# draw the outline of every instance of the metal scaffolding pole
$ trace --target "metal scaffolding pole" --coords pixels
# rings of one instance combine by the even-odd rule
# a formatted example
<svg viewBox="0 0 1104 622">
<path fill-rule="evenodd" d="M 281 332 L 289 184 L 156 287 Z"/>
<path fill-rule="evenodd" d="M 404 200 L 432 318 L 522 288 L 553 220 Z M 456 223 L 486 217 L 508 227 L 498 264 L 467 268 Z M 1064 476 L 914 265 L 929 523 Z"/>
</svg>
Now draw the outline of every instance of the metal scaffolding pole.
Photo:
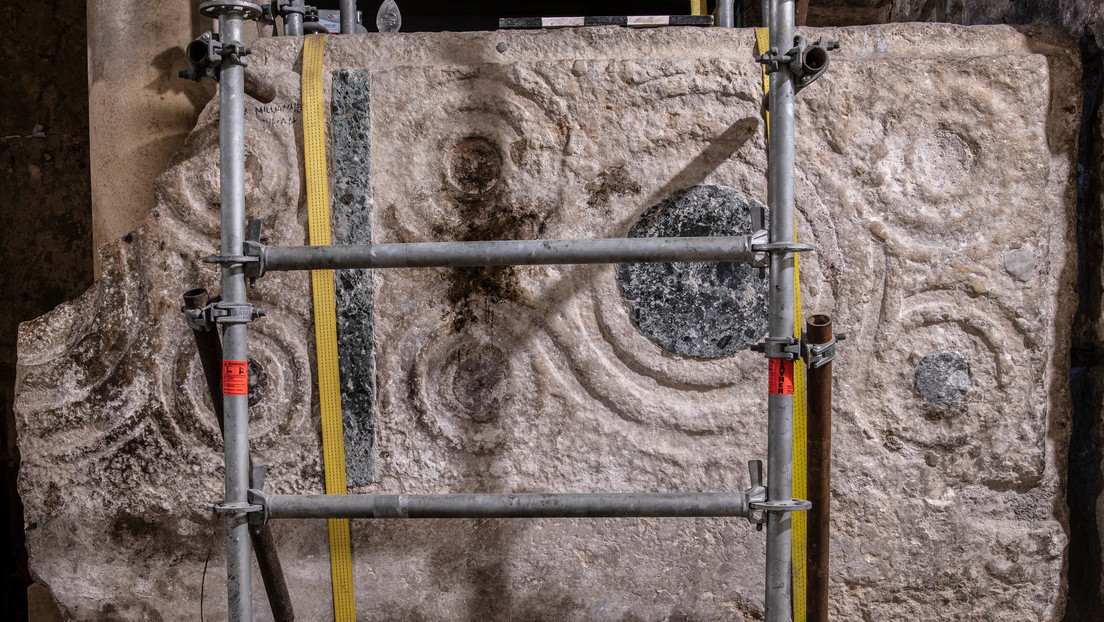
<svg viewBox="0 0 1104 622">
<path fill-rule="evenodd" d="M 356 32 L 356 15 L 357 9 L 356 4 L 356 0 L 340 0 L 340 34 L 352 34 Z"/>
<path fill-rule="evenodd" d="M 807 596 L 807 619 L 811 622 L 829 622 L 828 613 L 830 562 L 831 448 L 832 408 L 832 362 L 821 365 L 810 364 L 807 377 L 808 411 L 808 433 L 809 499 L 813 505 L 808 517 L 809 529 L 808 549 L 809 589 Z M 815 315 L 808 319 L 806 333 L 810 345 L 826 346 L 835 342 L 831 317 L 826 315 Z"/>
<path fill-rule="evenodd" d="M 619 518 L 646 517 L 748 517 L 751 491 L 716 493 L 663 493 L 449 494 L 278 495 L 252 490 L 250 494 L 251 501 L 262 506 L 265 520 L 279 519 L 332 518 L 384 519 L 404 518 L 415 519 L 471 518 Z"/>
<path fill-rule="evenodd" d="M 258 569 L 265 587 L 271 611 L 276 622 L 294 622 L 294 612 L 274 537 L 267 524 L 250 527 L 251 541 L 258 564 Z M 217 326 L 207 324 L 192 327 L 199 357 L 212 402 L 215 417 L 221 434 L 225 429 L 223 406 L 222 373 L 223 350 Z M 184 293 L 184 309 L 188 311 L 201 312 L 208 305 L 209 299 L 207 289 L 195 289 Z M 250 461 L 250 473 L 254 472 Z M 250 485 L 260 485 L 253 481 Z"/>
<path fill-rule="evenodd" d="M 305 4 L 304 0 L 290 0 L 288 9 L 284 18 L 284 36 L 303 36 L 303 19 L 305 11 Z"/>
<path fill-rule="evenodd" d="M 734 0 L 718 0 L 716 7 L 715 20 L 715 27 L 722 27 L 731 28 L 735 27 Z"/>
<path fill-rule="evenodd" d="M 342 246 L 271 247 L 245 240 L 244 99 L 248 84 L 243 57 L 250 52 L 242 43 L 243 20 L 257 18 L 260 7 L 236 0 L 212 0 L 200 6 L 202 15 L 219 19 L 219 38 L 207 33 L 190 46 L 188 77 L 210 76 L 220 80 L 221 255 L 205 259 L 221 266 L 222 301 L 187 311 L 189 325 L 223 326 L 221 386 L 225 444 L 225 500 L 214 508 L 226 517 L 228 613 L 230 622 L 251 622 L 250 521 L 258 525 L 275 518 L 380 518 L 745 517 L 754 523 L 766 522 L 766 622 L 791 621 L 791 512 L 808 509 L 809 502 L 792 499 L 794 394 L 792 384 L 772 383 L 768 398 L 768 474 L 764 489 L 761 461 L 749 462 L 751 487 L 745 491 L 720 493 L 463 494 L 438 495 L 274 495 L 249 488 L 247 324 L 260 315 L 247 300 L 246 278 L 283 270 L 489 266 L 564 264 L 731 261 L 769 268 L 768 337 L 758 348 L 768 356 L 772 377 L 786 378 L 804 354 L 817 367 L 834 357 L 834 343 L 811 347 L 795 337 L 795 252 L 812 248 L 795 244 L 794 177 L 794 94 L 827 70 L 828 51 L 839 45 L 822 39 L 813 45 L 794 36 L 795 0 L 762 0 L 770 28 L 770 51 L 760 58 L 770 75 L 768 197 L 771 230 L 726 237 L 482 241 Z M 354 32 L 355 2 L 342 0 L 342 33 Z M 263 85 L 253 84 L 258 97 L 268 97 Z M 274 552 L 274 543 L 258 548 Z M 219 379 L 208 377 L 210 387 Z"/>
<path fill-rule="evenodd" d="M 766 267 L 766 252 L 757 250 L 756 246 L 767 242 L 766 230 L 747 236 L 683 238 L 632 238 L 415 243 L 286 247 L 267 246 L 251 242 L 246 245 L 246 253 L 259 259 L 257 274 L 274 271 L 328 269 L 407 268 L 647 262 L 732 261 Z"/>
<path fill-rule="evenodd" d="M 241 255 L 244 238 L 244 67 L 224 59 L 220 77 L 220 141 L 221 251 L 225 256 Z M 224 394 L 223 403 L 225 418 L 225 504 L 229 506 L 247 503 L 249 450 L 248 443 L 248 396 Z M 244 513 L 226 513 L 229 620 L 251 621 L 251 557 L 248 524 Z M 225 327 L 223 337 L 224 361 L 248 361 L 247 326 L 243 324 L 230 324 Z M 245 278 L 240 265 L 222 267 L 222 295 L 224 302 L 231 303 L 247 303 Z M 242 13 L 228 13 L 220 17 L 220 35 L 225 43 L 242 43 Z"/>
<path fill-rule="evenodd" d="M 248 622 L 252 621 L 251 584 L 251 552 L 248 516 L 251 507 L 248 503 L 249 471 L 248 398 L 246 390 L 226 386 L 226 369 L 240 367 L 243 374 L 247 359 L 247 323 L 225 322 L 223 334 L 223 407 L 225 422 L 225 500 L 215 508 L 226 517 L 228 619 L 232 622 Z M 249 2 L 215 0 L 201 5 L 200 10 L 205 17 L 217 17 L 219 22 L 218 75 L 219 82 L 220 196 L 221 210 L 220 231 L 222 255 L 240 257 L 243 253 L 245 219 L 244 154 L 244 56 L 249 53 L 243 42 L 243 19 L 254 19 L 260 15 L 260 7 Z M 241 263 L 224 262 L 221 267 L 222 305 L 248 307 L 245 278 Z"/>
<path fill-rule="evenodd" d="M 783 63 L 770 76 L 769 103 L 768 200 L 770 211 L 770 240 L 772 244 L 793 244 L 795 239 L 794 184 L 794 110 L 795 90 L 794 77 L 788 64 Z M 767 513 L 766 544 L 766 583 L 765 596 L 766 622 L 789 622 L 791 615 L 791 511 L 771 511 Z M 768 503 L 788 503 L 792 500 L 793 452 L 793 395 L 773 390 L 768 394 Z M 770 255 L 769 313 L 768 339 L 786 339 L 794 337 L 794 253 L 775 252 Z M 783 54 L 794 44 L 794 0 L 771 0 L 770 47 Z"/>
</svg>

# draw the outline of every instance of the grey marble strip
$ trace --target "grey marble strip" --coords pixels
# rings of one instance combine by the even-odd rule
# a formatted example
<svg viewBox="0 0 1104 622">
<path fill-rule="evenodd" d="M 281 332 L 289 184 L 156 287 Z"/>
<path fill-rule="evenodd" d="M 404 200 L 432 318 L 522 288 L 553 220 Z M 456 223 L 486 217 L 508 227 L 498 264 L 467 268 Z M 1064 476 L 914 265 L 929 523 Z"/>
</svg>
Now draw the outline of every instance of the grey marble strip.
<svg viewBox="0 0 1104 622">
<path fill-rule="evenodd" d="M 370 270 L 335 271 L 335 284 L 339 361 L 347 480 L 349 487 L 371 484 L 374 474 L 374 374 L 372 274 Z M 369 70 L 340 70 L 334 71 L 332 99 L 333 190 L 331 200 L 332 240 L 334 244 L 368 244 L 372 239 L 371 210 Z"/>
</svg>

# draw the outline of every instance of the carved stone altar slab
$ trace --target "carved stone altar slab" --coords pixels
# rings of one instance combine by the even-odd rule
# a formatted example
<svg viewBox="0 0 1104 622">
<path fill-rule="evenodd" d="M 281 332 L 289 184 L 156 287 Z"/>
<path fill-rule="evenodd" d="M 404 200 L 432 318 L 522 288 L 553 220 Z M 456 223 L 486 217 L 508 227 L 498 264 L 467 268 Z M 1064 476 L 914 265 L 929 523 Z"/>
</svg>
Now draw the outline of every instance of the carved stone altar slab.
<svg viewBox="0 0 1104 622">
<path fill-rule="evenodd" d="M 828 312 L 849 335 L 836 364 L 832 612 L 840 619 L 1060 619 L 1064 595 L 1065 508 L 1063 477 L 1070 403 L 1066 376 L 1076 268 L 1073 222 L 1078 65 L 1072 46 L 1055 31 L 1020 32 L 1009 28 L 895 25 L 824 31 L 843 43 L 827 75 L 798 97 L 798 237 L 821 249 L 801 259 L 805 312 Z M 691 269 L 684 289 L 617 265 L 377 272 L 372 275 L 375 395 L 367 416 L 375 427 L 373 482 L 357 491 L 398 492 L 736 490 L 747 486 L 745 460 L 765 457 L 765 361 L 743 347 L 756 325 L 756 284 L 717 266 Z M 459 239 L 595 237 L 742 226 L 751 200 L 765 201 L 765 153 L 759 77 L 751 31 L 592 28 L 543 32 L 350 36 L 327 40 L 327 69 L 366 69 L 370 77 L 371 231 L 376 242 Z M 197 619 L 224 615 L 225 579 L 220 522 L 204 507 L 222 495 L 221 445 L 193 344 L 178 309 L 184 289 L 215 285 L 215 271 L 197 262 L 217 244 L 217 110 L 212 103 L 158 186 L 157 206 L 131 237 L 103 250 L 103 279 L 83 297 L 21 327 L 18 415 L 30 566 L 74 620 Z M 356 521 L 353 528 L 358 614 L 362 620 L 750 620 L 762 617 L 763 539 L 745 520 Z M 265 489 L 283 493 L 323 491 L 308 277 L 272 273 L 250 295 L 269 315 L 250 330 L 252 356 L 260 366 L 251 413 L 254 461 L 268 466 Z M 277 101 L 247 108 L 247 211 L 264 222 L 264 243 L 301 245 L 307 238 L 302 176 L 298 41 L 258 41 L 250 68 L 278 83 Z M 281 522 L 275 528 L 299 619 L 324 620 L 331 610 L 325 521 Z M 685 295 L 717 302 L 711 317 L 671 311 Z M 259 579 L 254 592 L 260 619 L 268 615 Z"/>
</svg>

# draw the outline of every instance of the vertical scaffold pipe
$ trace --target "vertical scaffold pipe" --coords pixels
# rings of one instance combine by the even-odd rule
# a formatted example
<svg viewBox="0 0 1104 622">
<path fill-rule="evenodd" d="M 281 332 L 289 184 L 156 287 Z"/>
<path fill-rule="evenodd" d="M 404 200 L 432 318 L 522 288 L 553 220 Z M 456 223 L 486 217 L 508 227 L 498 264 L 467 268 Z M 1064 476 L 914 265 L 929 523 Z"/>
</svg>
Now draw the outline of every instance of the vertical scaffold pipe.
<svg viewBox="0 0 1104 622">
<path fill-rule="evenodd" d="M 808 471 L 809 475 L 808 492 L 812 507 L 809 513 L 808 565 L 809 573 L 809 583 L 806 602 L 808 622 L 828 622 L 828 597 L 830 534 L 830 484 L 831 462 L 832 390 L 832 362 L 819 367 L 810 367 L 807 372 L 808 418 Z M 807 322 L 806 334 L 809 345 L 828 344 L 833 338 L 832 319 L 826 315 L 813 315 Z"/>
<path fill-rule="evenodd" d="M 715 24 L 713 24 L 717 27 L 733 28 L 735 26 L 734 5 L 734 0 L 718 0 L 716 9 Z"/>
<path fill-rule="evenodd" d="M 352 34 L 356 32 L 356 10 L 357 12 L 356 0 L 340 0 L 340 34 Z"/>
<path fill-rule="evenodd" d="M 294 612 L 278 553 L 275 539 L 268 524 L 250 527 L 251 542 L 258 564 L 258 569 L 265 587 L 268 600 L 275 622 L 294 622 Z M 195 328 L 193 332 L 201 365 L 211 398 L 214 412 L 220 433 L 225 430 L 221 376 L 223 353 L 220 335 L 215 329 L 207 330 Z M 209 298 L 207 289 L 195 289 L 184 293 L 184 308 L 190 310 L 201 310 L 207 305 Z M 248 466 L 252 474 L 252 461 Z"/>
<path fill-rule="evenodd" d="M 304 0 L 290 0 L 290 5 L 294 10 L 288 12 L 284 20 L 284 36 L 303 36 L 303 10 L 305 10 L 305 4 Z"/>
<path fill-rule="evenodd" d="M 770 210 L 770 243 L 793 244 L 795 239 L 794 186 L 794 109 L 795 92 L 793 76 L 787 64 L 782 63 L 779 69 L 770 74 L 769 104 L 768 199 Z M 766 587 L 765 594 L 766 622 L 790 622 L 791 616 L 791 512 L 769 511 L 767 515 L 766 568 Z M 768 395 L 768 502 L 788 502 L 792 499 L 793 451 L 793 395 L 772 390 Z M 768 334 L 770 338 L 792 338 L 794 329 L 794 253 L 772 252 L 770 258 L 769 281 L 769 321 Z M 782 55 L 792 47 L 794 34 L 794 0 L 771 0 L 770 46 Z"/>
<path fill-rule="evenodd" d="M 226 256 L 241 256 L 243 252 L 245 218 L 244 155 L 244 67 L 233 55 L 226 55 L 221 64 L 219 89 L 220 145 L 221 255 Z M 225 502 L 226 506 L 247 505 L 249 479 L 248 396 L 223 392 L 223 406 L 225 421 Z M 228 615 L 230 622 L 248 622 L 252 621 L 251 600 L 251 548 L 248 522 L 245 513 L 226 513 Z M 223 362 L 248 360 L 247 339 L 247 324 L 226 324 L 223 335 Z M 246 283 L 241 264 L 222 265 L 222 298 L 225 303 L 246 304 Z M 243 45 L 243 13 L 229 8 L 219 16 L 220 38 L 224 45 Z"/>
</svg>

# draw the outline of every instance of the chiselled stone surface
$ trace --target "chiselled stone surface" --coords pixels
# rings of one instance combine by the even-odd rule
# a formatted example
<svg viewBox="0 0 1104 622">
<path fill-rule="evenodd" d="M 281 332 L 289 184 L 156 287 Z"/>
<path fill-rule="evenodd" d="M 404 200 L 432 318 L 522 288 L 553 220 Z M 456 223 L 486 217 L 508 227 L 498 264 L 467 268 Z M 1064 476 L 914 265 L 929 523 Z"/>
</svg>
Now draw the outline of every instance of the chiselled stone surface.
<svg viewBox="0 0 1104 622">
<path fill-rule="evenodd" d="M 1064 465 L 1069 411 L 1068 348 L 1074 273 L 1072 163 L 1077 123 L 1076 58 L 1054 32 L 1021 33 L 1009 28 L 906 25 L 824 31 L 844 44 L 828 75 L 798 97 L 798 237 L 820 249 L 801 261 L 805 310 L 831 313 L 839 330 L 851 333 L 836 361 L 832 612 L 837 619 L 1058 620 L 1063 609 Z M 372 236 L 378 242 L 503 238 L 624 236 L 650 207 L 696 186 L 717 186 L 763 201 L 766 161 L 751 31 L 592 28 L 544 32 L 335 37 L 327 42 L 327 68 L 370 69 Z M 634 326 L 614 266 L 374 272 L 376 460 L 373 484 L 355 490 L 394 492 L 729 490 L 747 487 L 746 460 L 765 453 L 765 363 L 749 350 L 706 360 L 665 351 Z M 222 494 L 220 443 L 188 331 L 177 311 L 183 289 L 214 285 L 214 271 L 196 261 L 217 246 L 217 111 L 209 106 L 176 162 L 159 180 L 158 206 L 131 238 L 104 250 L 104 278 L 82 298 L 22 327 L 17 416 L 31 565 L 73 619 L 197 619 L 206 560 L 205 616 L 224 615 L 223 541 L 218 522 L 203 506 Z M 674 520 L 357 522 L 352 527 L 360 620 L 749 620 L 762 618 L 763 537 L 742 520 Z M 250 331 L 252 355 L 267 373 L 267 389 L 252 412 L 254 460 L 269 467 L 265 489 L 285 493 L 323 490 L 306 274 L 272 274 L 250 293 L 270 314 Z M 306 234 L 298 117 L 298 41 L 258 42 L 251 68 L 278 82 L 278 101 L 247 110 L 247 210 L 264 221 L 268 244 L 303 244 Z M 331 608 L 325 521 L 277 523 L 275 528 L 300 619 L 326 619 Z M 969 364 L 969 390 L 954 404 L 932 404 L 916 390 L 916 370 L 927 354 L 957 351 Z M 258 618 L 268 616 L 257 580 Z"/>
</svg>

